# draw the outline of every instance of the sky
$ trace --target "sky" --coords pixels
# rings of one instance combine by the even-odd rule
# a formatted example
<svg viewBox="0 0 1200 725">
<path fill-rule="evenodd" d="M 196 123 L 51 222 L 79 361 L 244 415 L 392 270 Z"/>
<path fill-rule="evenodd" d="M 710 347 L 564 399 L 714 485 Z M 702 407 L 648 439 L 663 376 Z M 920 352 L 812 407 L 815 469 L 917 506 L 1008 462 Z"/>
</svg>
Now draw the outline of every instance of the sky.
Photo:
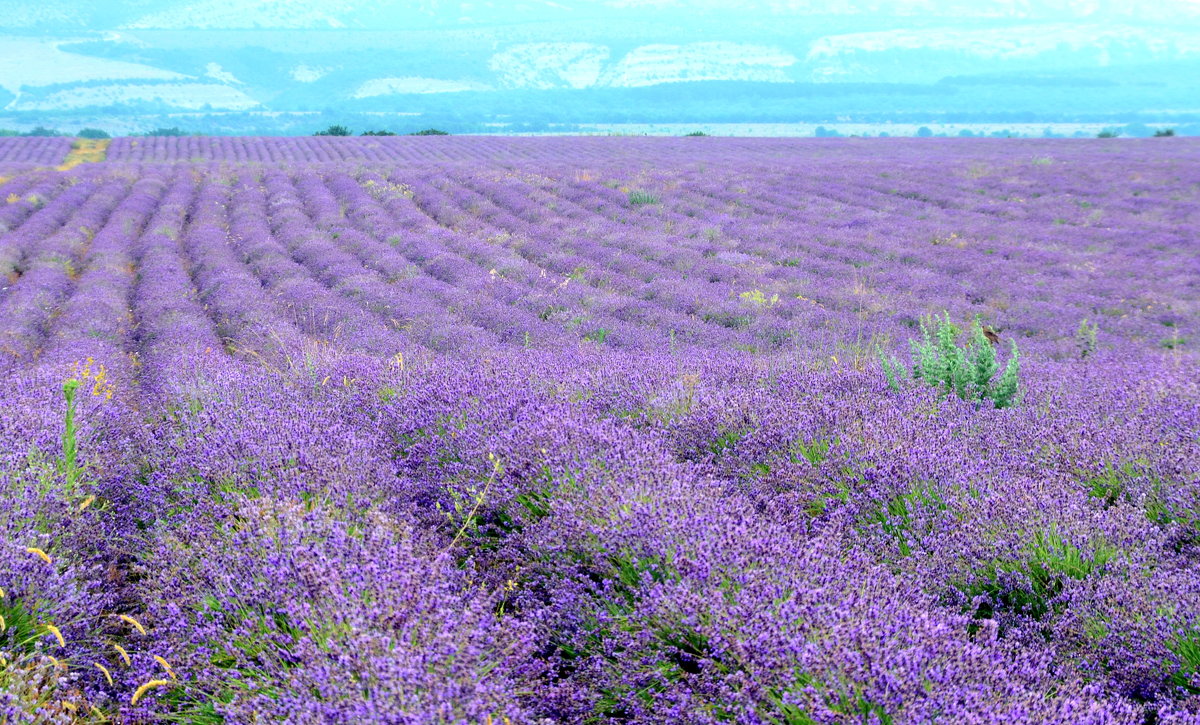
<svg viewBox="0 0 1200 725">
<path fill-rule="evenodd" d="M 540 128 L 560 122 L 580 123 L 597 113 L 638 123 L 664 120 L 677 101 L 682 121 L 857 123 L 969 121 L 972 114 L 1024 123 L 1086 123 L 1191 120 L 1200 74 L 1200 0 L 740 0 L 524 0 L 453 2 L 442 0 L 129 0 L 125 2 L 64 0 L 0 0 L 0 128 L 98 123 L 131 128 L 162 122 L 175 114 L 378 113 L 418 115 L 474 128 L 515 118 Z"/>
</svg>

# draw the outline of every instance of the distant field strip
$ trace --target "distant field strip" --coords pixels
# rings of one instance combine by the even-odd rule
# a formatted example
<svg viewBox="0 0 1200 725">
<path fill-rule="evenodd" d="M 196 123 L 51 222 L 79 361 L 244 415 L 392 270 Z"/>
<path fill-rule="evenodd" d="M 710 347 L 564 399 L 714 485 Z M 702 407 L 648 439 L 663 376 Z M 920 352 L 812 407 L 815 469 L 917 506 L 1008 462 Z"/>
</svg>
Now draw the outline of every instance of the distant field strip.
<svg viewBox="0 0 1200 725">
<path fill-rule="evenodd" d="M 108 147 L 111 143 L 111 139 L 77 139 L 72 143 L 70 151 L 62 163 L 55 168 L 59 171 L 66 171 L 84 163 L 96 163 L 105 161 Z"/>
</svg>

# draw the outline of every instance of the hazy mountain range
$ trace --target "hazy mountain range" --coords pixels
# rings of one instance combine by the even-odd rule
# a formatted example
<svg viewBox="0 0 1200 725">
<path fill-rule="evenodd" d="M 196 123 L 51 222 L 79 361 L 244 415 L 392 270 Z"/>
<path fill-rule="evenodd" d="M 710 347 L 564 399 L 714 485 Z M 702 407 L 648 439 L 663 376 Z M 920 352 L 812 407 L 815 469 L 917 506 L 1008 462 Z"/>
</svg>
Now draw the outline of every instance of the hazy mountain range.
<svg viewBox="0 0 1200 725">
<path fill-rule="evenodd" d="M 1200 0 L 789 0 L 753 0 L 736 5 L 714 0 L 551 0 L 515 2 L 227 0 L 138 0 L 94 3 L 0 0 L 0 114 L 11 125 L 133 117 L 161 119 L 176 114 L 414 114 L 463 123 L 572 121 L 616 111 L 622 120 L 665 120 L 675 105 L 684 121 L 722 112 L 753 121 L 758 108 L 771 120 L 794 115 L 833 121 L 914 114 L 1013 113 L 1047 118 L 1163 115 L 1188 121 L 1195 112 L 1200 73 Z"/>
</svg>

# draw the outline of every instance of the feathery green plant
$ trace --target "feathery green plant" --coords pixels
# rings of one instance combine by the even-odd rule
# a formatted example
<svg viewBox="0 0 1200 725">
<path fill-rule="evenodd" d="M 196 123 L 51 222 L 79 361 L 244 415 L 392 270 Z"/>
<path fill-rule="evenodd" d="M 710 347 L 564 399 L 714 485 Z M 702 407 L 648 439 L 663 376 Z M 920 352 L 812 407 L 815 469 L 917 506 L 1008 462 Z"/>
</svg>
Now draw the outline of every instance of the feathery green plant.
<svg viewBox="0 0 1200 725">
<path fill-rule="evenodd" d="M 1009 359 L 998 379 L 993 380 L 1000 368 L 994 349 L 977 318 L 972 322 L 967 343 L 960 346 L 957 341 L 963 331 L 951 321 L 947 312 L 941 317 L 934 315 L 920 321 L 921 338 L 910 341 L 912 358 L 911 377 L 965 400 L 991 400 L 997 408 L 1009 407 L 1016 402 L 1019 392 L 1019 352 L 1015 341 L 1011 342 Z M 890 387 L 895 390 L 900 390 L 902 381 L 909 377 L 903 366 L 894 357 L 882 356 L 881 363 Z"/>
<path fill-rule="evenodd" d="M 77 485 L 82 472 L 78 462 L 77 426 L 75 421 L 76 407 L 76 395 L 81 382 L 77 378 L 71 378 L 63 384 L 63 392 L 67 405 L 65 415 L 65 425 L 62 437 L 62 458 L 59 466 L 66 478 L 68 496 L 75 496 Z"/>
<path fill-rule="evenodd" d="M 627 192 L 628 199 L 631 205 L 637 207 L 647 205 L 652 205 L 660 203 L 660 199 L 652 193 L 645 191 L 635 189 Z"/>
<path fill-rule="evenodd" d="M 1075 340 L 1080 352 L 1080 358 L 1084 359 L 1094 354 L 1096 350 L 1097 346 L 1098 325 L 1084 318 L 1081 322 L 1075 334 Z"/>
</svg>

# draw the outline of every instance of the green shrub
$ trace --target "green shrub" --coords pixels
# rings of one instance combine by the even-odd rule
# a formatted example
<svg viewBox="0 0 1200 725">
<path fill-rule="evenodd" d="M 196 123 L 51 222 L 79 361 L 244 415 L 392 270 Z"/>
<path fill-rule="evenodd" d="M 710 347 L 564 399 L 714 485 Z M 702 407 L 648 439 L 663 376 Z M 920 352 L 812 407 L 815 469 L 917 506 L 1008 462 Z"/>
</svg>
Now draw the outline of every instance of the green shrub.
<svg viewBox="0 0 1200 725">
<path fill-rule="evenodd" d="M 584 335 L 585 340 L 598 343 L 604 343 L 612 332 L 604 327 L 600 327 L 596 328 Z"/>
<path fill-rule="evenodd" d="M 111 138 L 110 134 L 101 129 L 93 128 L 83 128 L 75 135 L 79 138 L 86 139 L 107 139 Z"/>
<path fill-rule="evenodd" d="M 630 190 L 627 195 L 630 203 L 634 206 L 638 206 L 651 205 L 660 203 L 659 197 L 649 192 L 638 190 Z"/>
<path fill-rule="evenodd" d="M 740 294 L 739 297 L 753 305 L 759 307 L 765 307 L 769 308 L 774 306 L 778 303 L 780 299 L 778 294 L 774 294 L 768 298 L 761 290 L 755 289 Z"/>
<path fill-rule="evenodd" d="M 150 137 L 180 137 L 189 135 L 178 127 L 171 127 L 169 128 L 158 128 L 145 133 L 144 135 Z"/>
<path fill-rule="evenodd" d="M 1163 129 L 1156 130 L 1153 134 L 1154 137 L 1172 137 L 1176 135 L 1174 129 L 1169 128 Z"/>
<path fill-rule="evenodd" d="M 1112 128 L 1107 128 L 1102 130 L 1097 134 L 1097 138 L 1117 138 L 1120 134 L 1119 130 Z"/>
<path fill-rule="evenodd" d="M 434 128 L 429 128 L 420 131 L 409 133 L 410 136 L 439 136 L 450 135 L 449 132 Z"/>
<path fill-rule="evenodd" d="M 40 125 L 21 135 L 31 137 L 55 137 L 63 135 L 58 130 L 47 128 Z"/>
<path fill-rule="evenodd" d="M 694 131 L 683 135 L 686 137 L 705 137 L 710 135 L 702 131 Z"/>
<path fill-rule="evenodd" d="M 336 124 L 330 126 L 323 130 L 313 134 L 316 136 L 351 136 L 352 132 L 348 127 Z"/>
<path fill-rule="evenodd" d="M 961 331 L 946 314 L 941 318 L 935 315 L 920 321 L 921 338 L 910 342 L 912 353 L 911 377 L 948 392 L 952 392 L 964 400 L 991 400 L 997 408 L 1009 407 L 1015 403 L 1019 390 L 1019 353 L 1016 343 L 1012 340 L 1009 360 L 999 378 L 993 380 L 999 368 L 994 349 L 978 320 L 973 321 L 967 342 L 960 346 L 957 341 Z M 884 356 L 881 360 L 891 388 L 900 389 L 901 381 L 907 377 L 901 365 L 895 359 Z"/>
<path fill-rule="evenodd" d="M 1081 323 L 1075 334 L 1075 339 L 1080 352 L 1080 359 L 1087 358 L 1095 353 L 1097 345 L 1098 326 L 1085 318 Z"/>
<path fill-rule="evenodd" d="M 394 132 L 385 130 L 378 131 L 365 131 L 360 134 L 362 136 L 394 136 L 398 135 Z"/>
</svg>

